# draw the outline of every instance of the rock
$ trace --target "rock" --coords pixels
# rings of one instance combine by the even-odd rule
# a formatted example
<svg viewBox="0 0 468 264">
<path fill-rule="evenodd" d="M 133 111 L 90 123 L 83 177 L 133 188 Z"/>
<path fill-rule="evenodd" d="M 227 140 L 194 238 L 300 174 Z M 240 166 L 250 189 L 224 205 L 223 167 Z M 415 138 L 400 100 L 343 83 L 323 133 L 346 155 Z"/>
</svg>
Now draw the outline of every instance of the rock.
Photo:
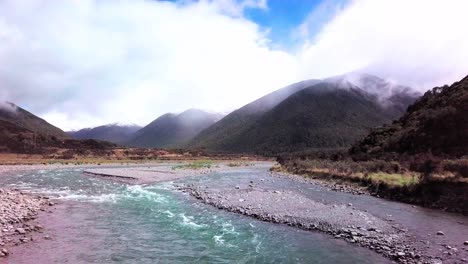
<svg viewBox="0 0 468 264">
<path fill-rule="evenodd" d="M 25 229 L 21 228 L 16 228 L 15 232 L 17 232 L 19 234 L 25 234 L 26 233 Z"/>
<path fill-rule="evenodd" d="M 281 192 L 276 190 L 273 192 L 276 194 L 281 194 Z"/>
<path fill-rule="evenodd" d="M 464 245 L 468 245 L 468 241 L 464 241 L 463 245 L 464 243 Z"/>
<path fill-rule="evenodd" d="M 240 189 L 240 186 L 235 186 L 235 189 Z"/>
<path fill-rule="evenodd" d="M 437 231 L 437 233 L 435 234 L 440 235 L 445 235 L 443 231 Z"/>
<path fill-rule="evenodd" d="M 400 257 L 404 257 L 405 255 L 405 253 L 403 252 L 397 252 L 397 256 Z"/>
<path fill-rule="evenodd" d="M 4 255 L 8 255 L 9 253 L 7 249 L 6 248 L 2 248 L 1 251 Z"/>
<path fill-rule="evenodd" d="M 239 202 L 244 202 L 246 200 L 242 199 L 239 199 Z"/>
<path fill-rule="evenodd" d="M 47 240 L 51 240 L 51 237 L 48 235 L 47 235 L 43 237 L 45 238 L 43 239 Z"/>
<path fill-rule="evenodd" d="M 348 203 L 348 206 L 352 206 L 352 203 Z"/>
</svg>

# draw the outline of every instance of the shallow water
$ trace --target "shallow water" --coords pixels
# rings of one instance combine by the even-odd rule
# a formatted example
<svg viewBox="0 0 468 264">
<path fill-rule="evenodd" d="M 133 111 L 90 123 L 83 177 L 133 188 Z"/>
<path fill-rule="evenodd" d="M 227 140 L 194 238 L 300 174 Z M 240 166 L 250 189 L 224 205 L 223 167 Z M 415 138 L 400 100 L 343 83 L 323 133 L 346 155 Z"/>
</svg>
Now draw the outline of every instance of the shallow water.
<svg viewBox="0 0 468 264">
<path fill-rule="evenodd" d="M 175 183 L 169 182 L 143 186 L 118 183 L 99 178 L 88 177 L 81 174 L 82 169 L 66 169 L 51 171 L 24 172 L 0 177 L 0 184 L 36 193 L 45 193 L 56 197 L 62 201 L 56 213 L 48 214 L 45 224 L 53 239 L 30 243 L 10 256 L 10 263 L 205 263 L 385 263 L 389 261 L 369 250 L 358 247 L 322 234 L 300 230 L 291 227 L 263 222 L 235 214 L 222 211 L 203 204 L 187 195 L 175 190 L 174 184 L 198 181 L 204 184 L 231 184 L 238 181 L 243 182 L 254 177 L 268 177 L 267 167 L 253 167 L 200 177 L 188 178 Z"/>
</svg>

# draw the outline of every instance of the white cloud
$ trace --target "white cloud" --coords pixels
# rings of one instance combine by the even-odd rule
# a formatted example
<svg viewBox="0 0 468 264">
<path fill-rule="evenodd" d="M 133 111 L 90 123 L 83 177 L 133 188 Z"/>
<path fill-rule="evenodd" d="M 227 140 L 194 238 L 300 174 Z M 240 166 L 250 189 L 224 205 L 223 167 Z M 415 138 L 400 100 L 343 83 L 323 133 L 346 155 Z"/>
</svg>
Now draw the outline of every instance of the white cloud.
<svg viewBox="0 0 468 264">
<path fill-rule="evenodd" d="M 295 62 L 293 57 L 285 52 L 271 50 L 266 44 L 267 38 L 257 25 L 243 18 L 240 12 L 246 8 L 266 8 L 266 1 L 209 1 L 177 3 L 137 0 L 103 1 L 84 0 L 52 2 L 43 0 L 27 1 L 8 0 L 0 2 L 0 77 L 2 89 L 6 91 L 8 99 L 26 106 L 32 111 L 40 114 L 52 123 L 66 129 L 98 125 L 109 122 L 124 121 L 146 124 L 161 114 L 171 111 L 177 112 L 192 107 L 222 111 L 233 109 L 270 91 L 295 80 Z"/>
<path fill-rule="evenodd" d="M 458 80 L 468 73 L 468 31 L 464 25 L 468 25 L 468 17 L 465 12 L 468 8 L 468 0 L 358 0 L 349 4 L 328 23 L 322 29 L 313 39 L 308 39 L 299 53 L 300 65 L 303 77 L 312 75 L 324 77 L 356 70 L 360 70 L 411 85 L 422 90 Z"/>
<path fill-rule="evenodd" d="M 299 28 L 304 44 L 295 53 L 272 49 L 266 30 L 243 16 L 246 8 L 260 8 L 268 11 L 267 0 L 221 0 L 183 1 L 175 3 L 145 0 L 81 0 L 59 1 L 37 0 L 2 0 L 0 6 L 0 98 L 15 102 L 40 115 L 52 123 L 66 129 L 94 126 L 118 121 L 145 124 L 166 112 L 179 112 L 192 107 L 223 112 L 237 108 L 269 92 L 298 80 L 329 76 L 359 69 L 423 89 L 457 80 L 468 72 L 468 35 L 465 27 L 468 23 L 468 0 L 367 0 L 353 1 L 344 5 L 342 0 L 335 6 L 329 0 L 310 15 Z"/>
</svg>

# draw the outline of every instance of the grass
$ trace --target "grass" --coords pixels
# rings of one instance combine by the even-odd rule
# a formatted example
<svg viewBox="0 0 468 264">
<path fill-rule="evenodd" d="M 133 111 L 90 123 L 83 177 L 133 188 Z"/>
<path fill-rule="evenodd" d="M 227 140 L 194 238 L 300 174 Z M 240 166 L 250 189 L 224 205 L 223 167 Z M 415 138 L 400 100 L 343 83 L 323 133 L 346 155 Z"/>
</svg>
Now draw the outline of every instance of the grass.
<svg viewBox="0 0 468 264">
<path fill-rule="evenodd" d="M 251 164 L 244 162 L 230 162 L 227 164 L 225 164 L 229 167 L 237 167 L 246 166 L 250 166 Z"/>
<path fill-rule="evenodd" d="M 406 186 L 414 185 L 419 183 L 419 178 L 417 175 L 413 174 L 412 175 L 408 174 L 394 173 L 389 173 L 380 172 L 376 173 L 372 173 L 368 175 L 369 180 L 373 183 L 385 183 L 391 186 L 399 187 Z"/>
<path fill-rule="evenodd" d="M 197 169 L 210 168 L 212 167 L 214 162 L 210 160 L 198 160 L 190 163 L 186 164 L 177 165 L 172 167 L 173 170 L 178 169 Z"/>
</svg>

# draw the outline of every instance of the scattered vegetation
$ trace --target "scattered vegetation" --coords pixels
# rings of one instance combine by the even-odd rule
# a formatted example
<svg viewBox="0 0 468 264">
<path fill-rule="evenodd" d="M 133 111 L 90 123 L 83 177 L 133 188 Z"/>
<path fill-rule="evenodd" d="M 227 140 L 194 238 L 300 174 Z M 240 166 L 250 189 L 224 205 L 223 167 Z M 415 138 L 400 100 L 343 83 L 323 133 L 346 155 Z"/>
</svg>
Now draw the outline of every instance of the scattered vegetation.
<svg viewBox="0 0 468 264">
<path fill-rule="evenodd" d="M 366 187 L 375 195 L 405 202 L 415 203 L 430 207 L 440 208 L 461 213 L 468 214 L 468 158 L 452 159 L 445 159 L 428 155 L 411 157 L 400 160 L 378 160 L 356 161 L 348 157 L 342 157 L 337 160 L 314 158 L 291 156 L 277 158 L 281 166 L 272 167 L 272 170 L 290 172 L 308 177 L 343 182 L 356 183 Z"/>
<path fill-rule="evenodd" d="M 213 165 L 213 161 L 211 160 L 198 160 L 190 163 L 186 164 L 177 165 L 172 167 L 173 170 L 178 169 L 196 169 L 211 168 Z"/>
</svg>

